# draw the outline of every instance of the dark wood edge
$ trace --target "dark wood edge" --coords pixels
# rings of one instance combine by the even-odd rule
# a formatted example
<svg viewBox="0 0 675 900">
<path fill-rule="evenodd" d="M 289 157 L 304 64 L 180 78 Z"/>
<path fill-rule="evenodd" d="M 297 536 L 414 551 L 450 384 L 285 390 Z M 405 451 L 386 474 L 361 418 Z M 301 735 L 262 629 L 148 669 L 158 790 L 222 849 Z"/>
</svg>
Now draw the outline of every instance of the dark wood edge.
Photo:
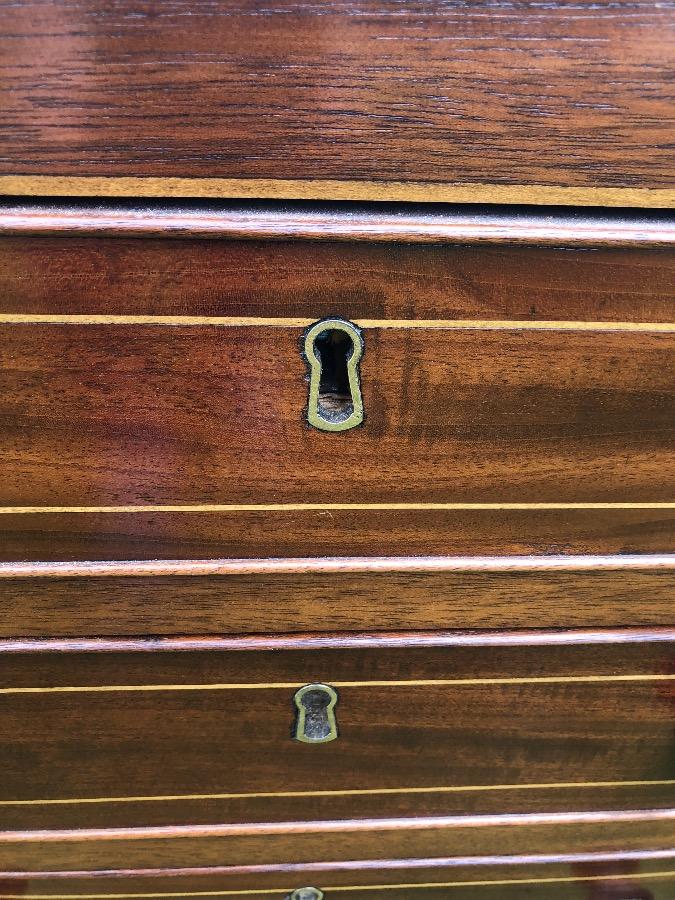
<svg viewBox="0 0 675 900">
<path fill-rule="evenodd" d="M 298 873 L 328 873 L 346 871 L 370 871 L 473 867 L 502 866 L 526 866 L 637 861 L 636 862 L 663 860 L 675 858 L 675 847 L 658 850 L 500 856 L 471 856 L 361 860 L 220 866 L 140 869 L 31 871 L 27 872 L 0 871 L 0 878 L 7 880 L 54 880 L 103 878 L 118 879 L 144 877 L 153 878 L 196 877 Z"/>
<path fill-rule="evenodd" d="M 329 649 L 386 649 L 424 647 L 506 647 L 635 644 L 640 643 L 675 643 L 675 627 L 660 626 L 650 628 L 549 630 L 493 631 L 384 632 L 378 633 L 311 633 L 262 635 L 107 638 L 16 638 L 0 641 L 0 653 L 114 653 L 259 651 Z"/>
<path fill-rule="evenodd" d="M 227 238 L 234 239 L 291 239 L 349 241 L 393 241 L 415 243 L 509 244 L 578 247 L 666 247 L 675 245 L 675 221 L 669 213 L 603 210 L 576 212 L 563 208 L 509 207 L 488 206 L 458 207 L 375 204 L 271 204 L 251 203 L 238 205 L 154 202 L 127 202 L 27 201 L 17 198 L 0 206 L 0 235 L 59 235 Z"/>
<path fill-rule="evenodd" d="M 675 808 L 652 810 L 610 810 L 538 813 L 395 817 L 310 821 L 231 823 L 203 825 L 180 825 L 13 831 L 0 831 L 0 843 L 76 843 L 80 842 L 232 837 L 301 834 L 318 834 L 396 831 L 433 831 L 457 828 L 478 828 L 581 825 L 609 823 L 675 821 Z"/>
<path fill-rule="evenodd" d="M 256 576 L 334 574 L 459 573 L 539 572 L 560 571 L 574 572 L 606 570 L 675 570 L 675 554 L 627 554 L 623 555 L 578 555 L 461 557 L 457 556 L 393 557 L 244 558 L 98 561 L 94 560 L 53 562 L 45 561 L 25 562 L 21 561 L 0 563 L 0 578 L 155 577 L 180 576 L 216 576 L 249 575 Z"/>
</svg>

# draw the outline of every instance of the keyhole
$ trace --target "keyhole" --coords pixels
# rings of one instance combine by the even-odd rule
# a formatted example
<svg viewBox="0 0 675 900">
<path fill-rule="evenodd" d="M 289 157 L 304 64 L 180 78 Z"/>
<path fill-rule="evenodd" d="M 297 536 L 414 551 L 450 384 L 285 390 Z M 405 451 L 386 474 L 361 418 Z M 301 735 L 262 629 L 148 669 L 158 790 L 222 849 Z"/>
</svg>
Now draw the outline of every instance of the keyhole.
<svg viewBox="0 0 675 900">
<path fill-rule="evenodd" d="M 304 743 L 325 743 L 335 740 L 338 736 L 337 724 L 334 710 L 338 699 L 337 693 L 332 687 L 322 684 L 309 684 L 299 689 L 294 696 L 294 701 L 297 711 L 294 733 L 294 739 Z"/>
<path fill-rule="evenodd" d="M 364 346 L 360 331 L 354 324 L 340 319 L 327 319 L 315 323 L 306 334 L 304 344 L 304 353 L 310 369 L 310 380 L 307 419 L 312 426 L 325 431 L 341 431 L 350 429 L 363 422 L 363 404 L 360 386 L 359 365 Z"/>
<path fill-rule="evenodd" d="M 287 898 L 287 900 L 323 900 L 325 894 L 320 890 L 313 887 L 306 887 L 304 888 L 300 888 L 294 891 Z"/>
<path fill-rule="evenodd" d="M 321 364 L 318 404 L 319 414 L 328 421 L 343 422 L 353 413 L 354 407 L 349 382 L 347 363 L 354 351 L 353 340 L 347 332 L 336 329 L 327 329 L 319 334 L 314 342 Z"/>
</svg>

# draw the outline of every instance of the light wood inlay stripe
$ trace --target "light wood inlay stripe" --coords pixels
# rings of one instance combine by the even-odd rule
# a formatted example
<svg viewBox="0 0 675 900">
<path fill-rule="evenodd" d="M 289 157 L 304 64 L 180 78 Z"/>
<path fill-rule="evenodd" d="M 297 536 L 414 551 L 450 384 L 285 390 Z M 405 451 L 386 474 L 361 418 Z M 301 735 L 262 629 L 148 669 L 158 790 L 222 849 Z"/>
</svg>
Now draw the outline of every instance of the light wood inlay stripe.
<svg viewBox="0 0 675 900">
<path fill-rule="evenodd" d="M 572 782 L 447 786 L 356 789 L 299 791 L 226 793 L 143 796 L 83 798 L 61 798 L 0 800 L 0 806 L 58 806 L 92 804 L 174 802 L 255 799 L 369 796 L 445 793 L 481 793 L 529 790 L 562 790 L 675 786 L 675 780 L 658 780 L 648 781 L 637 780 L 633 781 Z"/>
<path fill-rule="evenodd" d="M 481 886 L 533 885 L 542 884 L 575 883 L 617 881 L 637 882 L 671 878 L 675 878 L 675 870 L 657 872 L 601 875 L 595 876 L 567 876 L 532 879 L 511 879 L 385 884 L 335 886 L 325 889 L 330 892 L 400 890 Z M 280 888 L 186 892 L 122 893 L 90 894 L 3 894 L 3 900 L 43 900 L 47 898 L 54 900 L 104 900 L 109 897 L 113 900 L 139 900 L 143 898 L 212 897 L 265 895 L 276 894 L 289 894 L 296 888 L 292 887 Z"/>
<path fill-rule="evenodd" d="M 282 503 L 238 504 L 158 504 L 103 506 L 22 506 L 0 507 L 0 515 L 43 514 L 104 514 L 149 513 L 224 513 L 247 512 L 296 512 L 330 510 L 398 511 L 417 510 L 426 511 L 441 510 L 489 510 L 500 511 L 523 510 L 652 509 L 675 509 L 675 502 L 557 502 L 457 503 Z"/>
<path fill-rule="evenodd" d="M 331 685 L 336 688 L 369 687 L 452 687 L 493 685 L 554 684 L 577 683 L 581 684 L 647 682 L 662 682 L 675 681 L 675 675 L 649 674 L 626 674 L 622 675 L 542 676 L 503 678 L 386 680 L 330 681 Z M 252 690 L 293 690 L 303 686 L 307 682 L 272 682 L 266 683 L 161 684 L 21 687 L 0 687 L 0 695 L 21 694 L 73 693 L 154 692 Z"/>
<path fill-rule="evenodd" d="M 457 319 L 356 319 L 355 324 L 365 329 L 499 330 L 608 332 L 631 333 L 675 333 L 675 322 L 639 322 L 548 320 L 503 320 Z M 41 324 L 99 326 L 141 325 L 154 326 L 184 326 L 308 328 L 317 318 L 299 317 L 211 316 L 163 315 L 71 314 L 44 314 L 0 313 L 0 324 Z"/>
<path fill-rule="evenodd" d="M 11 196 L 104 197 L 164 197 L 206 199 L 253 199 L 343 201 L 374 201 L 428 203 L 463 203 L 555 205 L 666 208 L 675 208 L 675 190 L 665 188 L 609 187 L 580 187 L 537 185 L 506 185 L 483 183 L 418 182 L 326 179 L 254 179 L 173 177 L 29 175 L 16 174 L 0 176 L 0 193 Z"/>
</svg>

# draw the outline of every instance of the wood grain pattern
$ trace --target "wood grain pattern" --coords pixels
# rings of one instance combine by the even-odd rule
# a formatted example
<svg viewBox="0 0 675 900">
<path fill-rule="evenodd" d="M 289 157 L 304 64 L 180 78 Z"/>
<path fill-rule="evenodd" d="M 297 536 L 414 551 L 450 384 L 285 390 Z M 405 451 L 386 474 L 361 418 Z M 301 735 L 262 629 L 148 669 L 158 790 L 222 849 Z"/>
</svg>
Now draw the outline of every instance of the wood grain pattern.
<svg viewBox="0 0 675 900">
<path fill-rule="evenodd" d="M 675 497 L 675 472 L 672 454 L 675 407 L 674 337 L 668 334 L 369 330 L 361 370 L 366 421 L 363 427 L 336 438 L 309 428 L 302 419 L 307 400 L 305 366 L 298 348 L 303 329 L 248 328 L 15 325 L 0 326 L 2 346 L 2 403 L 7 460 L 0 492 L 1 506 L 43 508 L 266 504 L 413 503 L 661 502 Z"/>
<path fill-rule="evenodd" d="M 669 247 L 675 243 L 675 227 L 671 216 L 661 213 L 596 211 L 570 212 L 563 209 L 540 211 L 530 208 L 476 207 L 469 209 L 429 206 L 422 208 L 406 204 L 358 206 L 313 205 L 285 203 L 283 207 L 250 203 L 246 205 L 148 203 L 64 202 L 24 201 L 0 206 L 0 235 L 119 237 L 123 236 L 212 238 L 341 241 L 391 241 L 417 243 L 458 242 L 465 244 L 493 244 L 589 247 Z"/>
<path fill-rule="evenodd" d="M 184 823 L 288 822 L 291 809 L 305 822 L 364 817 L 466 814 L 469 807 L 481 813 L 617 809 L 672 806 L 675 789 L 672 749 L 673 642 L 651 641 L 547 645 L 534 641 L 529 645 L 484 648 L 458 643 L 446 647 L 342 648 L 339 639 L 312 650 L 133 653 L 1 654 L 3 761 L 0 812 L 11 830 L 69 827 L 70 822 L 102 828 Z M 337 685 L 340 738 L 332 744 L 315 747 L 290 740 L 295 686 L 317 680 Z M 244 682 L 250 688 L 229 690 L 227 684 Z M 374 764 L 386 751 L 387 767 Z"/>
<path fill-rule="evenodd" d="M 505 206 L 587 207 L 653 210 L 669 210 L 675 208 L 675 189 L 626 187 L 565 187 L 545 185 L 509 185 L 489 183 L 456 183 L 319 179 L 305 180 L 245 178 L 209 178 L 108 176 L 0 175 L 0 192 L 7 197 L 69 198 L 88 198 L 179 200 L 260 200 L 314 202 L 328 202 L 408 204 L 489 204 Z"/>
<path fill-rule="evenodd" d="M 0 563 L 0 578 L 33 578 L 159 576 L 220 576 L 243 575 L 270 576 L 278 575 L 375 574 L 411 573 L 416 574 L 439 573 L 450 574 L 467 573 L 581 572 L 588 571 L 671 570 L 675 568 L 675 554 L 623 554 L 619 556 L 580 556 L 550 555 L 543 557 L 524 556 L 478 557 L 347 557 L 240 559 L 124 561 L 52 562 L 47 561 Z"/>
<path fill-rule="evenodd" d="M 6 71 L 2 122 L 11 138 L 2 145 L 2 172 L 7 175 L 44 174 L 358 180 L 652 188 L 672 187 L 670 63 L 671 3 L 616 2 L 609 11 L 587 0 L 569 4 L 446 2 L 399 4 L 395 0 L 341 1 L 329 5 L 280 1 L 263 8 L 254 0 L 176 3 L 162 15 L 146 3 L 128 0 L 102 10 L 91 0 L 72 5 L 39 1 L 5 5 L 2 51 Z"/>
<path fill-rule="evenodd" d="M 292 823 L 280 823 L 278 827 L 217 827 L 153 829 L 133 829 L 87 838 L 87 832 L 0 833 L 0 867 L 12 871 L 68 871 L 76 867 L 94 869 L 173 866 L 241 865 L 280 859 L 308 860 L 379 859 L 398 854 L 407 857 L 542 853 L 553 851 L 560 853 L 653 850 L 672 843 L 675 814 L 673 810 L 561 814 L 503 817 L 461 817 L 441 819 L 418 819 L 412 828 L 410 820 L 365 820 L 302 825 L 293 829 Z"/>
<path fill-rule="evenodd" d="M 349 319 L 406 320 L 488 320 L 674 323 L 675 319 L 675 256 L 668 252 L 636 248 L 590 250 L 499 246 L 496 239 L 490 246 L 410 246 L 402 243 L 202 240 L 181 238 L 172 230 L 164 229 L 161 238 L 131 239 L 127 238 L 3 236 L 0 240 L 1 313 L 16 314 L 198 316 L 263 317 L 317 319 L 338 313 Z"/>
<path fill-rule="evenodd" d="M 34 578 L 29 576 L 0 579 L 0 602 L 4 611 L 0 627 L 0 637 L 18 637 L 261 633 L 344 630 L 381 632 L 394 629 L 591 627 L 671 625 L 675 580 L 674 569 L 616 570 L 605 571 L 592 568 L 575 572 L 481 572 L 478 564 L 473 571 L 418 573 L 381 572 L 374 574 L 325 573 L 209 576 L 135 576 Z"/>
<path fill-rule="evenodd" d="M 428 789 L 410 786 L 393 789 L 311 792 L 275 792 L 271 794 L 215 793 L 104 798 L 75 798 L 71 801 L 0 803 L 3 829 L 7 831 L 38 831 L 46 829 L 119 828 L 138 826 L 170 826 L 176 823 L 203 825 L 229 823 L 339 820 L 385 817 L 413 817 L 422 814 L 431 816 L 553 813 L 573 810 L 584 812 L 596 810 L 659 809 L 673 807 L 675 791 L 672 780 L 645 779 L 641 781 L 570 782 L 514 785 L 473 785 L 466 788 L 446 785 Z"/>
<path fill-rule="evenodd" d="M 338 896 L 362 896 L 363 890 L 374 891 L 373 895 L 400 900 L 446 896 L 466 900 L 615 900 L 668 900 L 673 881 L 672 868 L 672 851 L 663 851 L 661 856 L 641 861 L 639 853 L 619 860 L 608 854 L 579 854 L 571 857 L 487 858 L 479 862 L 466 859 L 382 860 L 369 864 L 365 861 L 342 863 L 293 863 L 275 866 L 213 867 L 198 872 L 161 870 L 121 874 L 111 873 L 74 876 L 67 873 L 6 874 L 0 882 L 0 898 L 34 900 L 44 897 L 90 900 L 113 896 L 145 898 L 153 894 L 169 897 L 219 896 L 246 897 L 252 894 L 282 898 L 287 887 L 317 883 Z"/>
<path fill-rule="evenodd" d="M 672 552 L 675 515 L 672 509 L 655 508 L 565 509 L 346 510 L 334 509 L 220 512 L 216 513 L 113 513 L 0 515 L 0 561 L 35 560 L 142 560 L 238 557 L 332 556 L 336 554 L 369 556 L 438 554 L 443 555 L 646 553 Z M 48 609 L 48 590 L 35 584 L 34 591 L 45 591 L 41 601 Z"/>
</svg>

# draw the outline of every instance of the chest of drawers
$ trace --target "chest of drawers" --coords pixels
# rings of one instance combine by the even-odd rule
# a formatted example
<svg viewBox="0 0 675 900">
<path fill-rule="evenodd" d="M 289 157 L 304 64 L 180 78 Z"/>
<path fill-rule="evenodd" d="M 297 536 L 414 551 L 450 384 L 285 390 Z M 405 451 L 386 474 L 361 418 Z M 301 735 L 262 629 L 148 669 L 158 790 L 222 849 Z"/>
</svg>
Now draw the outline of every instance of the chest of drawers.
<svg viewBox="0 0 675 900">
<path fill-rule="evenodd" d="M 675 310 L 672 207 L 672 3 L 318 2 L 65 2 L 8 4 L 0 10 L 3 69 L 0 151 L 0 837 L 0 900 L 190 897 L 421 900 L 669 900 L 675 892 L 675 550 Z"/>
</svg>

